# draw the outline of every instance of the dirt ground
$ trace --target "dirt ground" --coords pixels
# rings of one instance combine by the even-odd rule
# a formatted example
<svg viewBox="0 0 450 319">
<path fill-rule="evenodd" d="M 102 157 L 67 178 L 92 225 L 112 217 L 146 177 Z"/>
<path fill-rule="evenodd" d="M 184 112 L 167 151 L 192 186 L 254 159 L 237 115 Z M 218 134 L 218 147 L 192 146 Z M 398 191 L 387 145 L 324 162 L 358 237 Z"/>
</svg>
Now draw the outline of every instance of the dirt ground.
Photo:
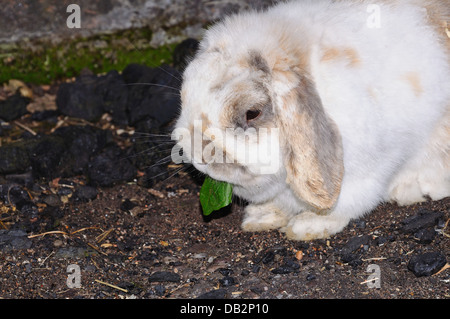
<svg viewBox="0 0 450 319">
<path fill-rule="evenodd" d="M 60 210 L 57 217 L 36 217 L 34 221 L 22 215 L 11 213 L 17 223 L 57 223 L 54 231 L 45 232 L 16 233 L 16 242 L 11 242 L 0 251 L 0 298 L 98 298 L 102 299 L 117 298 L 211 298 L 248 299 L 259 298 L 282 299 L 319 298 L 402 298 L 449 298 L 450 271 L 446 270 L 431 276 L 416 277 L 406 266 L 415 254 L 434 251 L 449 257 L 449 229 L 444 224 L 430 243 L 419 243 L 416 237 L 404 232 L 404 221 L 418 213 L 420 209 L 443 212 L 443 221 L 449 221 L 450 199 L 407 207 L 399 207 L 388 204 L 382 205 L 365 218 L 351 223 L 343 232 L 326 240 L 303 242 L 287 240 L 280 232 L 245 233 L 240 230 L 243 207 L 236 202 L 230 209 L 215 213 L 207 221 L 202 215 L 198 200 L 199 185 L 188 174 L 180 173 L 148 189 L 133 183 L 126 183 L 108 188 L 99 188 L 96 198 L 87 202 L 56 202 Z M 32 195 L 36 200 L 45 194 L 58 193 L 61 184 L 41 185 L 41 191 Z M 345 259 L 342 252 L 354 238 L 366 238 L 350 250 L 352 257 Z M 78 267 L 78 283 L 74 278 L 74 267 Z M 375 273 L 381 281 L 368 281 Z M 83 181 L 73 179 L 75 187 Z"/>
</svg>

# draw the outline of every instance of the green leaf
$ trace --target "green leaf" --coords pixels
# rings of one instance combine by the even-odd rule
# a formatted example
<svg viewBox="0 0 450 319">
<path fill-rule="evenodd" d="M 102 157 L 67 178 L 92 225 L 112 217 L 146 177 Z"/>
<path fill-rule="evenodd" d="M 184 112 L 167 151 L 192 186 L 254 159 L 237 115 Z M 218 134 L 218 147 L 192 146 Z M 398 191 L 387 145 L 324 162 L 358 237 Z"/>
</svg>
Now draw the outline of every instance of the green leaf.
<svg viewBox="0 0 450 319">
<path fill-rule="evenodd" d="M 232 200 L 232 185 L 228 183 L 215 180 L 209 177 L 206 177 L 200 191 L 200 202 L 202 207 L 203 213 L 206 216 L 210 215 L 211 213 L 229 205 Z"/>
</svg>

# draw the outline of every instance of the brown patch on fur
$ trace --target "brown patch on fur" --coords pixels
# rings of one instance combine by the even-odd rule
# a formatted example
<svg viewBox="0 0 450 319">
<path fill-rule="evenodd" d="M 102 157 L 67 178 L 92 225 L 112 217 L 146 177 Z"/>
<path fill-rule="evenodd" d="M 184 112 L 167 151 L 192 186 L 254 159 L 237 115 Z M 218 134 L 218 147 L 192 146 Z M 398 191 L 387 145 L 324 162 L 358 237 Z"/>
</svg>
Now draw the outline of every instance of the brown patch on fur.
<svg viewBox="0 0 450 319">
<path fill-rule="evenodd" d="M 404 78 L 411 87 L 417 97 L 419 97 L 423 92 L 423 88 L 421 84 L 420 76 L 415 72 L 410 72 L 406 74 L 405 73 Z"/>
<path fill-rule="evenodd" d="M 299 76 L 300 80 L 297 88 L 283 98 L 283 108 L 289 108 L 288 112 L 281 110 L 278 114 L 278 123 L 285 148 L 285 164 L 287 172 L 287 182 L 298 196 L 302 200 L 319 210 L 327 210 L 333 207 L 339 195 L 344 170 L 343 163 L 343 155 L 340 135 L 334 123 L 327 117 L 313 83 L 305 77 Z"/>
<path fill-rule="evenodd" d="M 233 128 L 240 127 L 245 129 L 249 125 L 246 121 L 246 112 L 249 110 L 255 110 L 257 109 L 262 111 L 262 115 L 253 123 L 259 127 L 264 127 L 270 124 L 268 120 L 272 120 L 271 113 L 272 115 L 271 102 L 267 90 L 263 83 L 256 79 L 249 78 L 239 83 L 235 83 L 228 94 L 229 96 L 224 103 L 223 113 L 220 116 L 220 126 L 226 128 Z"/>
<path fill-rule="evenodd" d="M 204 134 L 207 129 L 211 124 L 211 123 L 208 117 L 205 113 L 201 113 L 202 129 L 202 134 Z"/>
<path fill-rule="evenodd" d="M 321 59 L 321 62 L 332 62 L 336 60 L 346 60 L 349 64 L 352 67 L 356 67 L 360 65 L 361 61 L 359 56 L 355 49 L 351 48 L 343 48 L 331 47 L 325 49 L 323 55 Z"/>
<path fill-rule="evenodd" d="M 434 27 L 446 49 L 447 49 L 447 54 L 449 54 L 449 64 L 450 62 L 450 7 L 450 3 L 446 0 L 428 0 L 424 6 L 427 10 L 427 14 L 429 23 Z"/>
</svg>

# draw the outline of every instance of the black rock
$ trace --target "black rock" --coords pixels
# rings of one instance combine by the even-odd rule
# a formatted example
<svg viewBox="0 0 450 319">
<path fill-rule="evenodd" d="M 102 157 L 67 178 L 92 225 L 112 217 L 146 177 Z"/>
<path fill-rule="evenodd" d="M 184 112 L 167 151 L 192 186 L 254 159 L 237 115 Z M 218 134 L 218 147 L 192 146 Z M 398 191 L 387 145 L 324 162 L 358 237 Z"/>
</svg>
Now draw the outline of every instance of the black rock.
<svg viewBox="0 0 450 319">
<path fill-rule="evenodd" d="M 95 199 L 97 196 L 98 192 L 96 188 L 91 186 L 86 185 L 86 186 L 79 186 L 75 192 L 74 197 L 78 200 L 85 202 Z"/>
<path fill-rule="evenodd" d="M 103 108 L 103 97 L 97 92 L 97 76 L 91 73 L 84 72 L 76 78 L 76 81 L 72 83 L 63 83 L 61 84 L 57 93 L 56 102 L 58 108 L 61 113 L 68 116 L 84 119 L 88 121 L 96 121 L 100 118 L 104 111 Z"/>
<path fill-rule="evenodd" d="M 417 214 L 402 221 L 403 227 L 402 225 L 401 230 L 405 233 L 414 233 L 421 229 L 430 227 L 434 227 L 438 222 L 440 218 L 442 218 L 443 214 L 442 212 L 430 211 L 425 209 L 421 209 Z"/>
<path fill-rule="evenodd" d="M 246 276 L 250 274 L 250 271 L 247 269 L 243 269 L 245 270 L 242 270 L 241 274 L 242 276 Z"/>
<path fill-rule="evenodd" d="M 60 163 L 61 159 L 63 155 L 67 149 L 67 145 L 62 138 L 56 136 L 48 135 L 43 136 L 37 140 L 37 144 L 32 150 L 30 156 L 30 161 L 33 171 L 33 175 L 36 177 L 45 177 L 51 179 L 60 176 L 59 172 L 57 169 Z"/>
<path fill-rule="evenodd" d="M 298 261 L 293 259 L 286 258 L 284 261 L 284 265 L 287 267 L 289 267 L 293 269 L 294 271 L 299 269 L 300 267 L 300 265 Z"/>
<path fill-rule="evenodd" d="M 368 245 L 370 243 L 371 237 L 370 235 L 364 235 L 362 236 L 357 236 L 352 238 L 342 247 L 341 252 L 343 254 L 347 253 L 351 253 L 361 248 L 363 248 L 364 245 Z"/>
<path fill-rule="evenodd" d="M 181 279 L 179 275 L 175 273 L 171 272 L 163 271 L 159 271 L 154 273 L 149 277 L 148 281 L 151 282 L 179 282 Z"/>
<path fill-rule="evenodd" d="M 252 272 L 255 273 L 259 273 L 260 269 L 261 271 L 261 266 L 256 264 L 252 267 Z"/>
<path fill-rule="evenodd" d="M 278 267 L 272 270 L 271 272 L 275 274 L 288 274 L 294 271 L 294 269 L 292 267 L 285 265 Z"/>
<path fill-rule="evenodd" d="M 416 232 L 414 234 L 414 239 L 418 240 L 419 243 L 424 244 L 430 244 L 434 239 L 436 235 L 436 231 L 432 228 L 426 228 L 424 229 L 420 229 Z"/>
<path fill-rule="evenodd" d="M 376 238 L 374 242 L 375 242 L 376 245 L 381 246 L 388 242 L 392 242 L 395 241 L 396 238 L 395 235 L 391 234 L 390 235 L 384 236 L 380 236 Z"/>
<path fill-rule="evenodd" d="M 35 121 L 39 121 L 39 122 L 43 121 L 52 122 L 56 123 L 58 119 L 57 118 L 58 115 L 60 114 L 59 111 L 55 110 L 46 110 L 42 111 L 38 111 L 31 114 L 31 120 Z"/>
<path fill-rule="evenodd" d="M 128 123 L 127 103 L 128 97 L 128 87 L 121 75 L 117 71 L 113 70 L 102 76 L 97 79 L 96 87 L 96 91 L 102 98 L 102 108 L 104 112 L 108 112 L 112 117 L 112 121 L 117 124 L 127 125 Z"/>
<path fill-rule="evenodd" d="M 71 246 L 69 247 L 63 247 L 59 248 L 57 252 L 55 253 L 55 257 L 58 258 L 66 259 L 83 258 L 89 256 L 93 254 L 96 254 L 96 252 L 92 251 L 90 248 L 88 249 L 84 247 Z"/>
<path fill-rule="evenodd" d="M 173 53 L 173 65 L 178 71 L 183 72 L 187 65 L 194 57 L 199 47 L 199 41 L 192 38 L 188 38 L 176 46 Z"/>
<path fill-rule="evenodd" d="M 60 199 L 57 195 L 53 194 L 48 194 L 43 197 L 43 202 L 52 207 L 59 207 L 63 204 L 62 203 Z"/>
<path fill-rule="evenodd" d="M 344 263 L 350 263 L 359 259 L 360 257 L 360 255 L 358 254 L 350 253 L 346 253 L 341 255 L 341 261 Z"/>
<path fill-rule="evenodd" d="M 154 120 L 155 128 L 159 128 L 168 124 L 177 117 L 180 104 L 180 100 L 179 89 L 181 85 L 181 76 L 178 71 L 167 65 L 163 65 L 153 69 L 143 65 L 131 64 L 124 69 L 122 76 L 129 89 L 128 91 L 127 108 L 129 116 L 129 121 L 132 126 L 141 121 L 150 118 Z"/>
<path fill-rule="evenodd" d="M 132 282 L 128 282 L 124 281 L 125 282 L 120 282 L 117 286 L 121 288 L 126 289 L 128 292 L 128 294 L 139 294 L 143 289 L 137 286 L 133 283 Z"/>
<path fill-rule="evenodd" d="M 311 281 L 316 279 L 316 276 L 315 275 L 310 273 L 310 274 L 307 275 L 306 278 L 307 281 Z"/>
<path fill-rule="evenodd" d="M 196 299 L 223 299 L 226 297 L 227 291 L 224 289 L 217 289 L 205 293 L 197 297 Z"/>
<path fill-rule="evenodd" d="M 120 210 L 124 211 L 128 211 L 132 209 L 137 206 L 138 206 L 138 204 L 134 202 L 129 200 L 130 199 L 126 199 L 121 203 L 120 208 Z"/>
<path fill-rule="evenodd" d="M 91 185 L 96 186 L 111 186 L 117 183 L 131 180 L 136 174 L 136 169 L 125 156 L 118 146 L 111 146 L 104 149 L 101 153 L 94 157 L 92 159 L 87 168 L 87 176 Z"/>
<path fill-rule="evenodd" d="M 69 126 L 67 127 L 62 127 L 55 131 L 53 135 L 61 137 L 67 146 L 67 151 L 62 155 L 61 162 L 58 168 L 60 176 L 70 176 L 84 174 L 92 156 L 97 155 L 108 143 L 112 139 L 111 132 L 88 126 Z"/>
<path fill-rule="evenodd" d="M 29 249 L 32 244 L 31 240 L 27 237 L 27 233 L 21 230 L 0 230 L 0 250 L 7 250 L 5 251 L 16 250 Z"/>
<path fill-rule="evenodd" d="M 236 284 L 237 283 L 235 279 L 233 277 L 227 276 L 219 280 L 219 282 L 222 287 L 228 287 Z"/>
<path fill-rule="evenodd" d="M 446 263 L 446 257 L 439 252 L 429 252 L 422 254 L 413 256 L 408 263 L 407 268 L 414 273 L 416 277 L 426 276 L 430 276 L 438 272 Z"/>
<path fill-rule="evenodd" d="M 270 252 L 267 252 L 263 255 L 262 260 L 261 260 L 263 264 L 267 264 L 273 262 L 273 261 L 275 257 L 275 253 L 272 251 L 268 251 Z"/>
<path fill-rule="evenodd" d="M 3 101 L 0 101 L 0 118 L 6 121 L 12 121 L 19 118 L 23 115 L 27 113 L 27 109 L 26 108 L 30 101 L 30 99 L 22 96 L 18 91 L 17 93 Z"/>
<path fill-rule="evenodd" d="M 0 174 L 5 174 L 22 173 L 26 171 L 30 166 L 31 162 L 30 161 L 29 153 L 34 146 L 36 142 L 24 140 L 5 145 L 0 148 Z"/>
<path fill-rule="evenodd" d="M 228 276 L 234 273 L 232 269 L 226 268 L 220 268 L 216 270 L 221 273 L 224 276 Z"/>
<path fill-rule="evenodd" d="M 161 297 L 162 296 L 165 294 L 166 289 L 164 285 L 159 285 L 161 284 L 157 285 L 156 285 L 154 289 L 155 289 L 155 293 L 156 295 Z"/>
</svg>

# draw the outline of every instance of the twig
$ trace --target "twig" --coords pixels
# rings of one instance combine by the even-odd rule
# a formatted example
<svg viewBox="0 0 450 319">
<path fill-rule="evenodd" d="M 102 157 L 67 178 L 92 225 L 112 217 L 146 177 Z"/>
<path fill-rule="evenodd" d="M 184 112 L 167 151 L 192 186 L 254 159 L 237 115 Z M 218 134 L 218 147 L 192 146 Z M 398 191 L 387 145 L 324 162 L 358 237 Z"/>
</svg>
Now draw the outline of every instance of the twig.
<svg viewBox="0 0 450 319">
<path fill-rule="evenodd" d="M 450 219 L 450 218 L 448 219 L 447 220 L 442 230 L 442 234 L 445 236 L 450 238 L 450 234 L 448 234 L 444 231 L 447 227 L 449 223 Z"/>
<path fill-rule="evenodd" d="M 96 239 L 96 243 L 99 243 L 106 239 L 106 237 L 115 229 L 113 228 L 110 229 L 104 232 L 95 238 Z"/>
<path fill-rule="evenodd" d="M 187 283 L 181 284 L 174 288 L 173 290 L 169 291 L 168 295 L 169 295 L 178 290 L 182 288 L 187 287 L 193 284 L 195 282 L 191 282 Z"/>
<path fill-rule="evenodd" d="M 128 293 L 128 290 L 122 288 L 115 285 L 111 284 L 95 279 L 95 281 L 99 283 L 110 287 L 121 291 L 127 293 Z"/>
<path fill-rule="evenodd" d="M 70 235 L 72 235 L 85 230 L 92 229 L 100 229 L 100 227 L 94 226 L 90 227 L 88 227 L 82 228 L 73 232 L 70 233 Z"/>
<path fill-rule="evenodd" d="M 446 263 L 443 267 L 443 268 L 439 270 L 439 271 L 432 275 L 434 276 L 439 274 L 447 269 L 448 269 L 450 268 L 450 264 L 448 263 Z"/>
<path fill-rule="evenodd" d="M 86 244 L 101 254 L 106 255 L 104 256 L 108 256 L 109 255 L 105 253 L 100 250 L 101 249 L 92 244 L 88 243 Z"/>
<path fill-rule="evenodd" d="M 363 261 L 376 261 L 388 259 L 385 257 L 373 257 L 375 258 L 360 259 Z"/>
<path fill-rule="evenodd" d="M 2 220 L 0 220 L 0 224 L 3 228 L 7 230 L 8 229 L 6 225 L 4 224 Z"/>
<path fill-rule="evenodd" d="M 28 238 L 33 238 L 43 236 L 50 234 L 58 234 L 69 235 L 68 233 L 61 231 L 50 231 L 48 232 L 42 233 L 28 236 Z"/>
<path fill-rule="evenodd" d="M 93 226 L 92 227 L 88 227 L 82 228 L 78 230 L 69 233 L 62 231 L 50 231 L 38 234 L 28 236 L 28 238 L 33 238 L 47 235 L 52 234 L 60 234 L 64 235 L 69 236 L 73 235 L 79 232 L 91 229 L 100 229 L 99 227 Z"/>
<path fill-rule="evenodd" d="M 40 264 L 40 266 L 43 266 L 49 257 L 50 258 L 54 253 L 54 251 L 52 251 Z"/>
<path fill-rule="evenodd" d="M 361 285 L 364 284 L 371 282 L 377 282 L 375 281 L 379 280 L 379 278 L 373 278 L 369 279 L 360 283 Z"/>
<path fill-rule="evenodd" d="M 14 124 L 27 131 L 33 135 L 34 136 L 38 135 L 37 134 L 35 131 L 25 125 L 18 122 L 19 121 L 14 121 Z"/>
</svg>

